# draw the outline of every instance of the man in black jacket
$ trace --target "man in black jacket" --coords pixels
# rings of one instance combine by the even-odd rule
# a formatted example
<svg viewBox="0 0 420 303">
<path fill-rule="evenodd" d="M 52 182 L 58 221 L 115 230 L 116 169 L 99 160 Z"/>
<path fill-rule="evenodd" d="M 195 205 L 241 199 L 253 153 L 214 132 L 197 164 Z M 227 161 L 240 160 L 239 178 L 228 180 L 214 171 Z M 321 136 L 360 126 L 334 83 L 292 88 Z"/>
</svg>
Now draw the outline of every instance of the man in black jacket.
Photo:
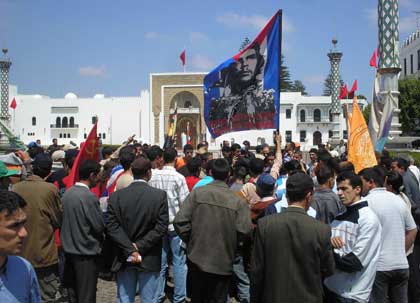
<svg viewBox="0 0 420 303">
<path fill-rule="evenodd" d="M 65 282 L 70 290 L 71 302 L 96 302 L 96 289 L 98 273 L 98 269 L 96 264 L 98 256 L 101 252 L 104 229 L 104 225 L 98 199 L 94 194 L 90 192 L 90 188 L 95 186 L 100 167 L 96 161 L 92 160 L 87 160 L 79 167 L 79 173 L 80 181 L 75 183 L 76 184 L 64 193 L 62 200 L 64 212 L 60 238 L 62 243 L 65 254 L 66 264 L 64 272 L 64 276 Z"/>
<path fill-rule="evenodd" d="M 284 302 L 291 303 L 312 303 L 323 302 L 322 280 L 333 273 L 334 267 L 333 253 L 330 241 L 331 230 L 329 226 L 314 219 L 306 214 L 312 199 L 314 185 L 312 179 L 302 171 L 289 176 L 286 185 L 286 193 L 289 207 L 281 213 L 267 216 L 259 220 L 255 235 L 251 269 L 251 303 L 260 303 Z"/>
<path fill-rule="evenodd" d="M 141 302 L 156 302 L 156 291 L 161 264 L 162 238 L 166 234 L 169 222 L 167 196 L 165 191 L 151 187 L 147 183 L 151 176 L 151 162 L 143 157 L 139 157 L 131 165 L 134 181 L 127 187 L 113 193 L 109 199 L 108 212 L 107 233 L 117 246 L 119 251 L 114 262 L 112 270 L 117 272 L 118 298 L 120 303 L 133 302 L 138 288 L 139 289 Z"/>
</svg>

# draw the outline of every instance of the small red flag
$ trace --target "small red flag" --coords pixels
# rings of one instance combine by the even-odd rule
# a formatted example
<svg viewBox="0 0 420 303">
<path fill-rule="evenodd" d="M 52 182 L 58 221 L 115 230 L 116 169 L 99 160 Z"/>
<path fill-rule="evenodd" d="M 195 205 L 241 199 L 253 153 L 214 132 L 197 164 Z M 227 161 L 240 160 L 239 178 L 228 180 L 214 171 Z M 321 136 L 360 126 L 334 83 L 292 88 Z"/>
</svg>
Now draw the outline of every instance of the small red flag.
<svg viewBox="0 0 420 303">
<path fill-rule="evenodd" d="M 10 106 L 12 109 L 16 109 L 17 105 L 16 99 L 14 97 L 10 105 Z"/>
<path fill-rule="evenodd" d="M 340 92 L 339 99 L 345 99 L 348 93 L 348 90 L 347 85 L 346 83 L 344 87 L 340 87 Z"/>
<path fill-rule="evenodd" d="M 357 80 L 354 80 L 351 90 L 348 93 L 348 98 L 353 99 L 354 97 L 354 95 L 358 88 L 357 85 Z"/>
<path fill-rule="evenodd" d="M 69 177 L 69 184 L 74 185 L 79 179 L 79 168 L 81 164 L 85 161 L 89 159 L 99 162 L 99 141 L 97 135 L 97 122 L 96 122 L 90 132 L 86 140 L 82 146 L 75 160 L 71 171 Z"/>
<path fill-rule="evenodd" d="M 186 53 L 184 49 L 180 55 L 180 58 L 182 62 L 182 65 L 185 66 L 186 60 Z"/>
<path fill-rule="evenodd" d="M 371 58 L 370 61 L 370 66 L 373 67 L 377 68 L 377 63 L 378 49 L 376 49 L 373 53 Z"/>
</svg>

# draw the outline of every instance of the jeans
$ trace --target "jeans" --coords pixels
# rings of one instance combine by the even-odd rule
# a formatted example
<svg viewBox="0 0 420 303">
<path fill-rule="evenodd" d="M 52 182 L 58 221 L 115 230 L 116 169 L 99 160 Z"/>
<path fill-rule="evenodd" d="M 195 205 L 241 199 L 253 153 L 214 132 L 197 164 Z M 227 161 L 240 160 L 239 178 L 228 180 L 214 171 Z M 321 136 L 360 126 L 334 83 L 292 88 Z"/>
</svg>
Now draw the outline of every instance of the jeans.
<svg viewBox="0 0 420 303">
<path fill-rule="evenodd" d="M 174 288 L 173 303 L 180 303 L 185 301 L 186 295 L 186 282 L 187 270 L 185 250 L 181 245 L 181 239 L 177 236 L 175 232 L 169 232 L 163 239 L 162 255 L 162 259 L 161 268 L 157 291 L 158 302 L 162 302 L 165 297 L 166 273 L 168 267 L 167 258 L 169 249 L 171 250 L 173 258 L 174 284 Z"/>
<path fill-rule="evenodd" d="M 408 303 L 407 293 L 409 273 L 409 269 L 398 269 L 400 270 L 384 271 L 377 271 L 376 274 L 374 283 L 371 294 L 370 301 L 372 303 L 382 303 L 386 302 L 397 303 Z"/>
<path fill-rule="evenodd" d="M 237 292 L 239 300 L 240 303 L 249 303 L 250 301 L 250 281 L 247 273 L 245 272 L 243 258 L 241 255 L 237 254 L 234 261 L 233 268 L 233 276 L 235 283 L 237 286 Z"/>
<path fill-rule="evenodd" d="M 127 267 L 117 272 L 117 277 L 118 299 L 119 303 L 130 303 L 134 302 L 137 290 L 139 290 L 140 300 L 143 303 L 157 303 L 156 294 L 156 289 L 158 285 L 159 272 L 143 272 L 134 267 Z"/>
</svg>

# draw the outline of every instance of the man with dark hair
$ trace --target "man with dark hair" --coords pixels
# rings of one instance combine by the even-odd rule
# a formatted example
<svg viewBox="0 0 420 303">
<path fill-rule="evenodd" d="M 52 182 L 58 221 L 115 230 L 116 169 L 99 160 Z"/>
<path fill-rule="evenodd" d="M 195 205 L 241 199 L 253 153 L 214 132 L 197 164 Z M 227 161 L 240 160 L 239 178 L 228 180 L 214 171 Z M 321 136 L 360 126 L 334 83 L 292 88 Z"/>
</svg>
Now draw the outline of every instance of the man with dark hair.
<svg viewBox="0 0 420 303">
<path fill-rule="evenodd" d="M 199 178 L 201 167 L 201 160 L 198 156 L 193 158 L 189 159 L 186 165 L 188 170 L 189 174 L 185 179 L 189 190 L 191 192 L 196 183 L 200 181 L 201 179 Z"/>
<path fill-rule="evenodd" d="M 417 232 L 417 227 L 409 210 L 405 205 L 404 201 L 398 196 L 388 191 L 383 187 L 384 181 L 378 168 L 366 168 L 359 172 L 363 185 L 363 193 L 370 207 L 378 217 L 382 226 L 381 243 L 381 248 L 377 266 L 375 279 L 370 300 L 373 303 L 386 302 L 388 297 L 391 302 L 405 303 L 408 302 L 407 295 L 409 272 L 409 265 L 407 261 L 406 252 L 414 242 Z"/>
<path fill-rule="evenodd" d="M 315 176 L 314 170 L 317 165 L 317 154 L 318 150 L 315 148 L 311 148 L 309 152 L 309 154 L 310 162 L 307 164 L 308 168 L 308 172 L 307 170 L 308 175 L 312 177 Z"/>
<path fill-rule="evenodd" d="M 269 215 L 259 220 L 255 235 L 251 269 L 251 302 L 256 303 L 287 302 L 322 302 L 322 280 L 333 273 L 334 263 L 330 241 L 331 230 L 328 226 L 310 217 L 306 214 L 312 199 L 314 185 L 312 179 L 304 173 L 297 173 L 290 176 L 286 183 L 286 191 L 289 207 L 279 214 Z"/>
<path fill-rule="evenodd" d="M 102 156 L 102 159 L 106 160 L 106 159 L 110 158 L 113 153 L 113 149 L 110 147 L 103 147 L 101 152 Z"/>
<path fill-rule="evenodd" d="M 225 144 L 222 148 L 221 153 L 222 151 L 222 157 L 227 160 L 231 165 L 232 161 L 231 163 L 232 159 L 232 148 L 229 146 L 225 146 Z"/>
<path fill-rule="evenodd" d="M 96 288 L 98 275 L 97 260 L 100 253 L 104 235 L 104 225 L 98 199 L 94 194 L 90 192 L 90 188 L 95 187 L 97 180 L 97 176 L 100 170 L 99 164 L 93 160 L 86 160 L 79 168 L 79 182 L 65 192 L 62 199 L 64 214 L 60 237 L 65 254 L 66 264 L 64 277 L 65 283 L 69 291 L 72 302 L 96 302 Z"/>
<path fill-rule="evenodd" d="M 212 159 L 206 162 L 205 170 L 205 174 L 203 178 L 194 185 L 193 189 L 194 189 L 207 185 L 212 182 L 214 181 L 214 179 L 211 175 L 211 171 L 213 166 L 214 160 Z"/>
<path fill-rule="evenodd" d="M 355 169 L 353 163 L 349 161 L 341 161 L 338 165 L 338 170 L 337 174 L 339 174 L 347 171 L 355 173 Z"/>
<path fill-rule="evenodd" d="M 230 168 L 229 163 L 224 159 L 215 159 L 211 170 L 211 174 L 215 180 L 206 186 L 193 190 L 187 198 L 176 216 L 174 223 L 177 233 L 186 244 L 189 264 L 189 273 L 191 277 L 191 296 L 192 302 L 226 302 L 232 273 L 235 254 L 238 244 L 244 235 L 248 235 L 251 231 L 251 224 L 248 206 L 225 184 L 229 176 Z"/>
<path fill-rule="evenodd" d="M 124 170 L 124 171 L 118 178 L 116 182 L 116 186 L 115 190 L 119 190 L 126 187 L 132 183 L 133 179 L 131 168 L 130 170 L 131 165 L 135 159 L 136 155 L 135 154 L 135 149 L 133 148 L 129 150 L 123 150 L 121 151 L 119 161 L 122 166 Z"/>
<path fill-rule="evenodd" d="M 335 178 L 334 171 L 330 168 L 322 164 L 316 171 L 316 176 L 319 187 L 315 191 L 312 202 L 311 206 L 315 209 L 316 213 L 316 219 L 321 221 L 327 224 L 330 224 L 338 214 L 345 211 L 345 207 L 340 200 L 337 194 L 332 191 L 335 183 Z"/>
<path fill-rule="evenodd" d="M 332 235 L 331 242 L 334 248 L 334 255 L 336 266 L 336 270 L 333 276 L 327 278 L 324 282 L 329 291 L 328 298 L 329 302 L 368 302 L 374 281 L 378 259 L 380 254 L 381 236 L 382 229 L 379 219 L 375 214 L 368 206 L 368 202 L 361 199 L 362 189 L 362 181 L 360 177 L 350 172 L 344 172 L 337 176 L 337 184 L 338 194 L 342 203 L 347 207 L 346 211 L 335 218 L 331 224 L 332 230 Z"/>
<path fill-rule="evenodd" d="M 154 170 L 149 181 L 150 186 L 163 190 L 167 193 L 168 206 L 169 212 L 169 219 L 168 234 L 163 238 L 162 261 L 159 283 L 157 291 L 158 300 L 163 301 L 165 297 L 166 273 L 168 265 L 167 257 L 169 250 L 172 251 L 174 272 L 174 303 L 184 302 L 186 295 L 186 275 L 187 271 L 185 251 L 182 245 L 181 240 L 174 230 L 173 221 L 180 207 L 189 193 L 188 187 L 185 178 L 175 170 L 175 162 L 177 155 L 176 149 L 172 148 L 166 148 L 163 154 L 164 164 L 162 170 Z"/>
<path fill-rule="evenodd" d="M 152 168 L 153 169 L 162 169 L 163 165 L 163 151 L 159 146 L 155 145 L 154 145 L 150 147 L 147 152 L 147 156 L 151 162 Z"/>
<path fill-rule="evenodd" d="M 61 226 L 62 216 L 63 212 L 61 203 L 58 192 L 54 185 L 43 180 L 50 174 L 52 163 L 52 158 L 47 154 L 38 154 L 32 163 L 33 175 L 29 176 L 26 180 L 18 183 L 13 186 L 12 190 L 21 196 L 27 203 L 26 209 L 27 219 L 25 226 L 29 233 L 22 251 L 22 256 L 30 262 L 34 267 L 37 275 L 41 290 L 42 300 L 47 302 L 63 298 L 60 286 L 58 267 L 58 254 L 55 242 L 54 231 Z"/>
<path fill-rule="evenodd" d="M 147 184 L 151 177 L 151 162 L 143 157 L 139 157 L 131 165 L 134 181 L 127 187 L 116 192 L 110 197 L 108 211 L 107 233 L 116 245 L 119 251 L 113 265 L 112 271 L 117 272 L 118 298 L 120 303 L 133 302 L 138 288 L 140 293 L 141 302 L 158 302 L 156 289 L 158 288 L 159 274 L 161 269 L 162 239 L 166 235 L 168 226 L 168 206 L 167 195 L 165 191 L 151 187 Z"/>
<path fill-rule="evenodd" d="M 393 161 L 391 165 L 393 171 L 395 171 L 401 174 L 403 178 L 404 192 L 410 200 L 414 209 L 420 207 L 420 193 L 419 184 L 414 174 L 408 169 L 410 165 L 408 161 L 400 157 L 396 157 Z"/>
<path fill-rule="evenodd" d="M 24 240 L 28 234 L 24 226 L 26 222 L 27 217 L 24 211 L 26 204 L 25 200 L 16 193 L 5 190 L 0 190 L 0 279 L 2 286 L 0 289 L 0 302 L 16 302 L 41 303 L 40 290 L 35 272 L 31 264 L 23 258 L 18 256 L 22 250 Z"/>
</svg>

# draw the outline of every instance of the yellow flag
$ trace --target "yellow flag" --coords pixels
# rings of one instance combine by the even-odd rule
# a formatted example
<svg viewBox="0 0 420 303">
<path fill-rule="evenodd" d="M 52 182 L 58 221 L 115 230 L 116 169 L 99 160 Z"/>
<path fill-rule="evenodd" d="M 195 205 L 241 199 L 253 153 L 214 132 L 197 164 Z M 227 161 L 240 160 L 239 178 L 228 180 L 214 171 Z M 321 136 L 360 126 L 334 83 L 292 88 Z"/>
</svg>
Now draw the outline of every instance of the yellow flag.
<svg viewBox="0 0 420 303">
<path fill-rule="evenodd" d="M 348 146 L 348 161 L 352 162 L 355 168 L 356 173 L 365 168 L 370 167 L 377 165 L 377 161 L 375 155 L 374 149 L 371 140 L 365 120 L 357 102 L 356 96 L 353 100 L 353 110 L 350 121 L 350 134 Z"/>
</svg>

